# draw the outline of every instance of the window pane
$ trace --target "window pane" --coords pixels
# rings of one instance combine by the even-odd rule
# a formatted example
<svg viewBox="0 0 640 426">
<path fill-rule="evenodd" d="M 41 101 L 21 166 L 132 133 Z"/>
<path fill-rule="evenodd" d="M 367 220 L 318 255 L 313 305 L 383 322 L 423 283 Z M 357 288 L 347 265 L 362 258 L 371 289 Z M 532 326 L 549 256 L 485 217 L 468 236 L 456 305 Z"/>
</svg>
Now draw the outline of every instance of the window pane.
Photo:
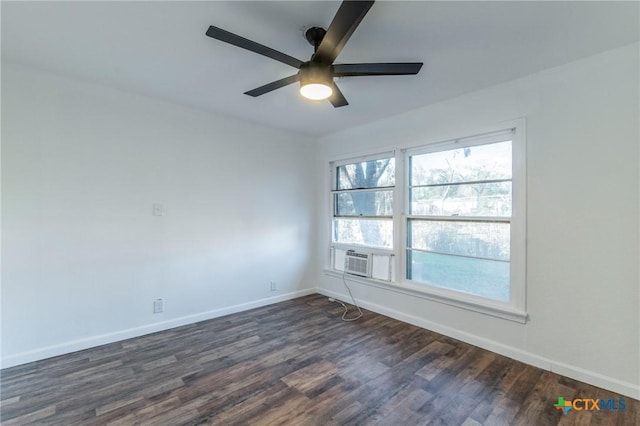
<svg viewBox="0 0 640 426">
<path fill-rule="evenodd" d="M 465 184 L 414 188 L 410 189 L 411 205 L 411 214 L 420 215 L 437 215 L 450 216 L 454 215 L 467 216 L 483 216 L 510 217 L 512 204 L 512 182 L 501 182 L 499 183 Z"/>
<path fill-rule="evenodd" d="M 510 223 L 457 222 L 414 220 L 408 220 L 408 247 L 453 255 L 478 257 L 508 261 L 510 256 Z"/>
<path fill-rule="evenodd" d="M 395 158 L 388 158 L 386 159 L 374 160 L 344 165 L 337 167 L 337 190 L 348 189 L 372 188 L 386 186 L 395 186 Z"/>
<path fill-rule="evenodd" d="M 336 211 L 336 215 L 341 216 L 391 216 L 393 213 L 393 190 L 386 190 L 384 191 L 363 191 L 335 194 Z"/>
<path fill-rule="evenodd" d="M 363 219 L 335 218 L 333 228 L 333 242 L 338 243 L 365 245 L 386 248 L 392 248 L 393 230 L 393 224 L 391 219 Z"/>
<path fill-rule="evenodd" d="M 496 261 L 413 251 L 408 250 L 407 265 L 409 279 L 426 283 L 435 286 L 467 293 L 488 298 L 504 301 L 509 301 L 510 297 L 509 263 Z"/>
<path fill-rule="evenodd" d="M 497 179 L 510 179 L 512 175 L 511 164 L 511 141 L 498 143 L 417 155 L 411 157 L 410 185 L 421 185 L 479 181 Z"/>
</svg>

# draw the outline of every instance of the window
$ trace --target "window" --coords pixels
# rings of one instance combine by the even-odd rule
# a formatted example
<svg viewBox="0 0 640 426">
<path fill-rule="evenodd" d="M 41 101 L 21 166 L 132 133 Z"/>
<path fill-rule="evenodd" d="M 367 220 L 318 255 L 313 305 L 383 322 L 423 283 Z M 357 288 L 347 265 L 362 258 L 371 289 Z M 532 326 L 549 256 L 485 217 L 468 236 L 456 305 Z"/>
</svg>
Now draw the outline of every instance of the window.
<svg viewBox="0 0 640 426">
<path fill-rule="evenodd" d="M 331 270 L 342 272 L 346 250 L 353 248 L 374 254 L 372 278 L 385 281 L 397 291 L 521 322 L 526 322 L 525 302 L 526 178 L 524 120 L 518 120 L 499 130 L 481 135 L 393 151 L 387 154 L 353 159 L 331 163 Z M 367 278 L 361 278 L 361 283 L 381 285 Z"/>
<path fill-rule="evenodd" d="M 512 207 L 512 148 L 511 133 L 495 137 L 506 140 L 475 146 L 472 140 L 455 148 L 445 148 L 437 151 L 408 155 L 408 189 L 409 213 L 407 220 L 407 240 L 406 273 L 407 279 L 443 288 L 505 302 L 510 301 L 510 226 Z"/>
<path fill-rule="evenodd" d="M 334 177 L 332 243 L 356 245 L 389 249 L 393 249 L 393 194 L 395 183 L 395 157 L 384 157 L 377 159 L 355 162 L 339 165 L 334 165 Z"/>
</svg>

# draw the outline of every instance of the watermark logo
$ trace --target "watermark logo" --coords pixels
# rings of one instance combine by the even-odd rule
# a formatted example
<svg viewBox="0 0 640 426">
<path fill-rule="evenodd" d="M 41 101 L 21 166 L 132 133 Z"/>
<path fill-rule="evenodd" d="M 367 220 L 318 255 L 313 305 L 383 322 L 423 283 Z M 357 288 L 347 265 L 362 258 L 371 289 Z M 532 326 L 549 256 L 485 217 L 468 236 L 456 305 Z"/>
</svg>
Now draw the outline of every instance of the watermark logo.
<svg viewBox="0 0 640 426">
<path fill-rule="evenodd" d="M 559 397 L 558 399 L 558 403 L 553 405 L 559 410 L 564 412 L 563 413 L 563 414 L 567 414 L 572 408 L 572 402 L 570 401 L 565 401 L 564 397 Z"/>
<path fill-rule="evenodd" d="M 614 399 L 600 399 L 582 398 L 570 400 L 565 400 L 564 397 L 558 397 L 558 402 L 553 406 L 557 409 L 561 411 L 566 415 L 570 410 L 581 411 L 621 411 L 626 409 L 624 398 Z"/>
</svg>

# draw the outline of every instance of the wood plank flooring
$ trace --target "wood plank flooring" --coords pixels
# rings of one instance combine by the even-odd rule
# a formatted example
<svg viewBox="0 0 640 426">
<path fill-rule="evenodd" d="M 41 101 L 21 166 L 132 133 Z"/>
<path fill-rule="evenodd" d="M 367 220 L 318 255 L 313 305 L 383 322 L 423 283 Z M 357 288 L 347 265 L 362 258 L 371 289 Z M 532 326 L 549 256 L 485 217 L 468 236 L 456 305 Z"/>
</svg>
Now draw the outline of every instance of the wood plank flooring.
<svg viewBox="0 0 640 426">
<path fill-rule="evenodd" d="M 317 294 L 232 315 L 8 369 L 2 371 L 0 420 L 4 426 L 32 424 L 57 425 L 272 425 L 279 424 L 304 425 L 640 425 L 640 402 L 626 397 L 625 411 L 571 411 L 564 415 L 553 406 L 561 395 L 568 400 L 583 398 L 619 399 L 619 395 L 518 362 L 436 333 L 367 311 L 361 320 L 350 323 L 340 321 L 342 307 Z"/>
</svg>

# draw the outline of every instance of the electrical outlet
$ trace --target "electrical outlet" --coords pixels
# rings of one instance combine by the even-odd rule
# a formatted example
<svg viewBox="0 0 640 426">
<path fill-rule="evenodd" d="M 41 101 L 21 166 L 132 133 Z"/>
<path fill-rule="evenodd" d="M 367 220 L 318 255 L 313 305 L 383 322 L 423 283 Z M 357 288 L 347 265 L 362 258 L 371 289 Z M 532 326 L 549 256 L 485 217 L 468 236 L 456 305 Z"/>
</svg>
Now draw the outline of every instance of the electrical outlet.
<svg viewBox="0 0 640 426">
<path fill-rule="evenodd" d="M 155 299 L 153 303 L 153 313 L 162 313 L 163 311 L 163 299 Z"/>
<path fill-rule="evenodd" d="M 277 286 L 275 281 L 271 281 L 270 284 L 270 288 L 272 292 L 277 291 Z"/>
</svg>

